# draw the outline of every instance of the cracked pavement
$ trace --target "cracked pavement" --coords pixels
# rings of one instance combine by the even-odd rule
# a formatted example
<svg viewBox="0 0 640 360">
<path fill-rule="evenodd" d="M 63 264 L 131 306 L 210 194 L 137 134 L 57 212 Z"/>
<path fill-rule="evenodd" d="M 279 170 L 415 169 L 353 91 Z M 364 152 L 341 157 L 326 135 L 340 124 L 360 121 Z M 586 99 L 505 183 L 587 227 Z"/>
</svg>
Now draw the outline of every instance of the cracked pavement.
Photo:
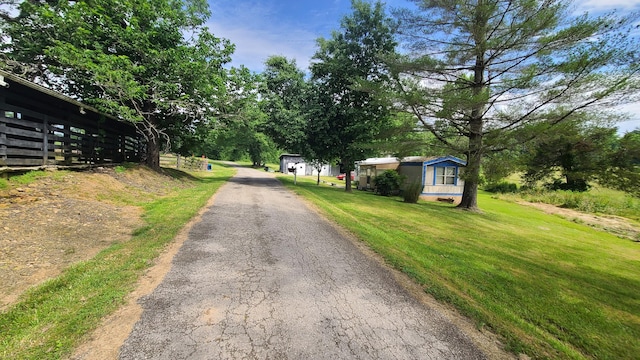
<svg viewBox="0 0 640 360">
<path fill-rule="evenodd" d="M 139 300 L 144 312 L 120 350 L 119 359 L 456 359 L 486 359 L 485 355 L 457 328 L 436 311 L 421 304 L 396 282 L 388 269 L 364 254 L 329 223 L 309 208 L 268 173 L 239 167 L 237 175 L 218 191 L 214 203 L 192 229 L 187 240 L 173 260 L 172 268 L 158 287 L 149 295 Z"/>
</svg>

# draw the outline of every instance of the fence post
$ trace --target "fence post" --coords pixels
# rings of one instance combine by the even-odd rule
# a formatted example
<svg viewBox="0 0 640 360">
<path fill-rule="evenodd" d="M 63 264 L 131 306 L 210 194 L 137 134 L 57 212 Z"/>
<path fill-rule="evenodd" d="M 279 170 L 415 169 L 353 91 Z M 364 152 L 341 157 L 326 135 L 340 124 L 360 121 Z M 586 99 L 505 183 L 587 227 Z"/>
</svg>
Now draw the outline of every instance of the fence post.
<svg viewBox="0 0 640 360">
<path fill-rule="evenodd" d="M 6 125 L 5 123 L 1 121 L 5 117 L 5 113 L 3 110 L 1 115 L 0 113 L 0 165 L 6 165 L 7 157 L 7 148 L 6 144 L 7 140 L 6 135 Z"/>
<path fill-rule="evenodd" d="M 6 140 L 7 142 L 6 133 L 6 123 L 2 120 L 6 117 L 5 104 L 6 104 L 5 100 L 4 91 L 0 93 L 0 112 L 1 110 L 0 117 L 0 166 L 6 165 L 7 157 L 7 149 Z"/>
<path fill-rule="evenodd" d="M 46 114 L 43 118 L 43 130 L 42 128 L 43 136 L 43 165 L 48 165 L 48 134 L 49 131 L 48 126 L 48 117 Z"/>
<path fill-rule="evenodd" d="M 73 154 L 71 142 L 71 127 L 68 121 L 68 117 L 65 117 L 65 122 L 62 126 L 62 130 L 63 136 L 61 141 L 63 154 L 64 158 L 64 165 L 71 165 L 73 160 L 72 156 Z"/>
</svg>

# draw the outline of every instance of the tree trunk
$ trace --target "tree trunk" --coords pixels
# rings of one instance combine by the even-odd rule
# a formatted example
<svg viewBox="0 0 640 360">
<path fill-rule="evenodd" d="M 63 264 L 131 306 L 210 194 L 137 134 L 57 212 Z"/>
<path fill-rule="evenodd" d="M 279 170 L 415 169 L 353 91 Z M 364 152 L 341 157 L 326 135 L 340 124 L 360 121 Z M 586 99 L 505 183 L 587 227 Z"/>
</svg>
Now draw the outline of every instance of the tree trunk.
<svg viewBox="0 0 640 360">
<path fill-rule="evenodd" d="M 477 202 L 478 187 L 479 183 L 480 173 L 481 153 L 478 151 L 474 153 L 470 153 L 467 159 L 467 166 L 465 170 L 464 185 L 463 193 L 461 202 L 458 207 L 466 210 L 477 211 L 479 210 Z"/>
<path fill-rule="evenodd" d="M 154 107 L 151 102 L 145 102 L 144 108 L 146 113 L 151 114 L 144 121 L 136 123 L 139 131 L 144 135 L 146 142 L 146 154 L 145 165 L 154 170 L 160 170 L 160 155 L 161 133 L 155 126 L 155 115 L 153 115 Z"/>
<path fill-rule="evenodd" d="M 480 175 L 480 169 L 481 165 L 483 140 L 482 131 L 482 118 L 470 121 L 469 149 L 467 159 L 467 164 L 464 175 L 464 181 L 465 181 L 461 203 L 457 206 L 467 210 L 478 211 L 477 198 Z"/>
<path fill-rule="evenodd" d="M 479 102 L 474 103 L 469 121 L 469 145 L 467 157 L 467 166 L 465 170 L 465 181 L 462 199 L 458 207 L 467 210 L 478 211 L 477 198 L 478 188 L 480 177 L 480 170 L 483 148 L 483 114 L 484 104 Z M 473 89 L 476 99 L 485 90 L 486 86 L 484 83 L 484 73 L 485 65 L 483 51 L 476 56 L 476 62 L 474 70 L 474 76 Z M 486 22 L 478 22 L 483 24 Z"/>
<path fill-rule="evenodd" d="M 145 164 L 154 170 L 160 170 L 160 152 L 159 139 L 150 139 L 146 145 L 146 160 Z"/>
<path fill-rule="evenodd" d="M 351 172 L 353 171 L 351 167 L 352 161 L 348 159 L 343 161 L 342 160 L 343 168 L 344 172 L 345 170 L 345 192 L 352 192 L 351 179 Z"/>
</svg>

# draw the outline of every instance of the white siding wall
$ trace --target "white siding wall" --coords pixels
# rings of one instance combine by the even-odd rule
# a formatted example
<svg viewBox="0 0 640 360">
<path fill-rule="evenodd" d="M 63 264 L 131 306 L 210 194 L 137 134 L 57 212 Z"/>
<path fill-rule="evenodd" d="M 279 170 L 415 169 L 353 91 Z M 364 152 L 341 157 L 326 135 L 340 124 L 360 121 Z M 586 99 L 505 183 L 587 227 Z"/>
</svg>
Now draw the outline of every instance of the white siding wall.
<svg viewBox="0 0 640 360">
<path fill-rule="evenodd" d="M 423 194 L 439 196 L 454 196 L 456 195 L 461 196 L 464 188 L 464 181 L 458 177 L 457 181 L 457 185 L 434 185 L 434 166 L 428 166 L 425 173 L 424 183 Z"/>
</svg>

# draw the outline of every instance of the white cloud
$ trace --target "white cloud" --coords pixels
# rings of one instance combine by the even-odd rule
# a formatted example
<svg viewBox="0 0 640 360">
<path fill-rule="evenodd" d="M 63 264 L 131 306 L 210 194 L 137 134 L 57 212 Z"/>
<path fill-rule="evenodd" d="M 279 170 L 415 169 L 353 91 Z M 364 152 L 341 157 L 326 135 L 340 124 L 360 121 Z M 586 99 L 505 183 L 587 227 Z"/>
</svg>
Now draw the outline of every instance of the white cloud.
<svg viewBox="0 0 640 360">
<path fill-rule="evenodd" d="M 621 10 L 627 10 L 636 8 L 640 8 L 640 0 L 579 0 L 574 3 L 577 7 L 580 12 L 586 11 L 591 12 L 595 12 L 608 11 L 616 9 Z"/>
<path fill-rule="evenodd" d="M 317 36 L 310 32 L 301 29 L 289 28 L 285 26 L 277 28 L 264 29 L 239 26 L 234 26 L 230 24 L 211 24 L 210 27 L 216 36 L 227 38 L 237 47 L 232 57 L 234 66 L 244 65 L 252 71 L 259 72 L 263 70 L 265 60 L 272 55 L 281 55 L 296 59 L 298 67 L 304 70 L 308 67 L 309 61 L 315 50 L 315 40 Z"/>
<path fill-rule="evenodd" d="M 618 133 L 622 135 L 628 132 L 630 132 L 634 130 L 640 129 L 640 120 L 630 120 L 632 121 L 627 121 L 616 124 L 616 125 L 618 129 Z"/>
<path fill-rule="evenodd" d="M 295 8 L 287 7 L 287 4 L 272 0 L 220 0 L 211 4 L 213 16 L 208 25 L 211 30 L 216 36 L 228 39 L 237 46 L 233 58 L 232 66 L 244 65 L 254 72 L 261 72 L 264 68 L 264 62 L 270 55 L 283 55 L 290 59 L 295 59 L 299 68 L 306 71 L 310 60 L 316 50 L 316 39 L 321 36 L 329 36 L 325 33 L 339 26 L 339 6 L 345 6 L 344 0 L 338 0 L 329 4 L 301 5 Z"/>
<path fill-rule="evenodd" d="M 618 130 L 619 133 L 623 134 L 627 132 L 632 131 L 636 129 L 640 129 L 640 103 L 632 103 L 620 107 L 620 111 L 629 115 L 630 120 L 621 122 L 617 124 Z"/>
</svg>

